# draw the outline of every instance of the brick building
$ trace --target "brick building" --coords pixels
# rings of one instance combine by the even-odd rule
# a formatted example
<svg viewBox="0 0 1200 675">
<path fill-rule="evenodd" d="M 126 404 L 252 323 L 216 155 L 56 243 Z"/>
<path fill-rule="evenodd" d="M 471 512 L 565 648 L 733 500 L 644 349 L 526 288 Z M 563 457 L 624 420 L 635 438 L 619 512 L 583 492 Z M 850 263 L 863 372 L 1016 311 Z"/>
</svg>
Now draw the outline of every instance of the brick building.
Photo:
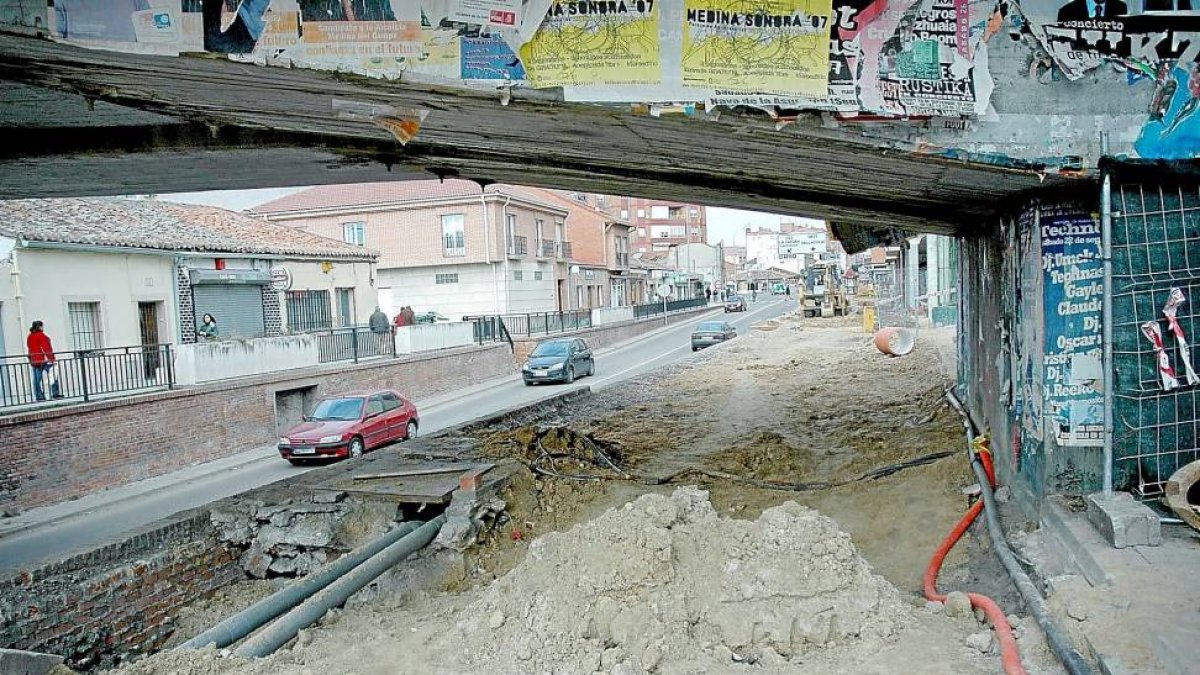
<svg viewBox="0 0 1200 675">
<path fill-rule="evenodd" d="M 26 329 L 33 320 L 43 320 L 58 350 L 69 351 L 157 344 L 196 342 L 196 325 L 206 312 L 217 316 L 222 338 L 248 338 L 365 322 L 374 308 L 373 273 L 374 251 L 329 240 L 222 209 L 149 200 L 113 199 L 57 199 L 0 201 L 0 354 L 24 354 Z"/>
<path fill-rule="evenodd" d="M 631 235 L 631 243 L 634 252 L 666 251 L 670 246 L 707 242 L 707 215 L 705 206 L 679 202 L 630 197 L 594 196 L 596 203 L 607 212 L 630 224 L 633 228 Z"/>
</svg>

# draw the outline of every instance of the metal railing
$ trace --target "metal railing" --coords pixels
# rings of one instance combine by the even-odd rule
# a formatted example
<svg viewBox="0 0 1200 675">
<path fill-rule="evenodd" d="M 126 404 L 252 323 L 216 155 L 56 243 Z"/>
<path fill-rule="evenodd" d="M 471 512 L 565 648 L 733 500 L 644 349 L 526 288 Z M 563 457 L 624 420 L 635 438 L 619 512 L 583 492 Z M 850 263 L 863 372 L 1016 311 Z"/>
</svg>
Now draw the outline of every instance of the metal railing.
<svg viewBox="0 0 1200 675">
<path fill-rule="evenodd" d="M 473 330 L 473 338 L 476 344 L 483 344 L 489 342 L 507 342 L 513 348 L 513 340 L 507 329 L 503 317 L 497 316 L 481 316 L 471 317 L 464 317 L 464 321 L 471 321 Z"/>
<path fill-rule="evenodd" d="M 541 257 L 555 257 L 556 251 L 556 243 L 552 240 L 543 240 L 545 239 L 537 241 L 537 254 Z"/>
<path fill-rule="evenodd" d="M 312 333 L 316 338 L 318 349 L 318 362 L 323 364 L 344 361 L 352 361 L 356 363 L 363 358 L 396 357 L 394 328 L 389 327 L 386 332 L 376 333 L 368 326 L 356 326 L 316 331 Z"/>
<path fill-rule="evenodd" d="M 528 252 L 528 239 L 526 236 L 514 235 L 509 237 L 508 246 L 508 256 L 525 256 Z"/>
<path fill-rule="evenodd" d="M 560 241 L 556 243 L 557 257 L 561 259 L 570 259 L 573 254 L 572 243 L 568 241 Z"/>
<path fill-rule="evenodd" d="M 55 353 L 52 367 L 35 366 L 27 355 L 0 355 L 0 409 L 34 404 L 44 400 L 87 401 L 109 395 L 172 388 L 175 383 L 172 348 L 169 344 L 92 349 Z"/>
<path fill-rule="evenodd" d="M 667 313 L 706 306 L 708 301 L 703 297 L 668 301 L 664 304 L 662 301 L 636 305 L 634 307 L 634 320 L 646 318 Z"/>
</svg>

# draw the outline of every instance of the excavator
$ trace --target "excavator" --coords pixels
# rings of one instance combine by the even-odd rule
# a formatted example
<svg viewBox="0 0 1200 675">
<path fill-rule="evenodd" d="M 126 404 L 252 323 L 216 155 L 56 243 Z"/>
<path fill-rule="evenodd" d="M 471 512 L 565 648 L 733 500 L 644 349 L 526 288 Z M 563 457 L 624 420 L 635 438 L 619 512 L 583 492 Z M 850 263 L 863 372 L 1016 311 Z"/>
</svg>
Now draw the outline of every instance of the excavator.
<svg viewBox="0 0 1200 675">
<path fill-rule="evenodd" d="M 805 318 L 819 316 L 826 317 L 846 315 L 848 311 L 848 302 L 840 269 L 837 264 L 818 262 L 810 265 L 804 270 L 804 282 L 800 304 L 800 310 Z"/>
</svg>

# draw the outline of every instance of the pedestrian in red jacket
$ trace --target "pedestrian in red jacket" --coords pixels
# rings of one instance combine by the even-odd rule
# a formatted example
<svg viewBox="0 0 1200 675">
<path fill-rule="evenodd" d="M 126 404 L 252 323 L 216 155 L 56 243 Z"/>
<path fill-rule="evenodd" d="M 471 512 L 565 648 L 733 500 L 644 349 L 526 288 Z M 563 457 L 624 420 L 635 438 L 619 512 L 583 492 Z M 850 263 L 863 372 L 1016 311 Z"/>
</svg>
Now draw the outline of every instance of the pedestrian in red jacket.
<svg viewBox="0 0 1200 675">
<path fill-rule="evenodd" d="M 33 384 L 37 401 L 45 401 L 45 393 L 42 381 L 49 376 L 52 399 L 62 398 L 58 381 L 52 372 L 56 362 L 53 346 L 49 336 L 45 334 L 42 321 L 38 320 L 32 323 L 27 340 L 27 347 L 29 360 L 33 373 Z"/>
</svg>

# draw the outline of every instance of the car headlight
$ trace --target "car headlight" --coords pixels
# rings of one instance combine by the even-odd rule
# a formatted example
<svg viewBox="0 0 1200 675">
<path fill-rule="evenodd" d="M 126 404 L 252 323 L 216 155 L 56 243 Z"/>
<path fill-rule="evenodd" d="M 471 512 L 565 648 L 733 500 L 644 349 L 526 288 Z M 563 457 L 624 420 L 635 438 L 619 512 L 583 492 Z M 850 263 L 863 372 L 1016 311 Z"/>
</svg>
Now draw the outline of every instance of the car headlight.
<svg viewBox="0 0 1200 675">
<path fill-rule="evenodd" d="M 558 371 L 563 369 L 563 364 L 559 363 L 559 364 L 552 365 L 549 369 L 551 372 L 556 371 Z"/>
<path fill-rule="evenodd" d="M 334 435 L 330 436 L 327 436 L 320 438 L 319 443 L 335 443 L 341 441 L 344 437 L 341 435 Z"/>
<path fill-rule="evenodd" d="M 290 445 L 290 441 L 288 438 L 284 437 L 280 437 L 277 442 L 281 445 Z"/>
<path fill-rule="evenodd" d="M 522 366 L 522 371 L 527 372 L 531 371 L 531 368 L 529 364 L 526 364 Z"/>
</svg>

